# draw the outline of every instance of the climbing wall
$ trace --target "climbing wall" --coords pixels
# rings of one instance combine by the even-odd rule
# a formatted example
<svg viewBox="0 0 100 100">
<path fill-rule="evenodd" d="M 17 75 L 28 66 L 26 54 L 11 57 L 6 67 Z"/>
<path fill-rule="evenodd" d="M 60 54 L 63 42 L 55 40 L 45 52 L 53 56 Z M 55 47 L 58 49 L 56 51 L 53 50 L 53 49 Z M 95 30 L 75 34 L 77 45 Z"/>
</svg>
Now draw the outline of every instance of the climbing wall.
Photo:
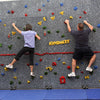
<svg viewBox="0 0 100 100">
<path fill-rule="evenodd" d="M 93 51 L 100 51 L 100 45 L 99 41 L 100 37 L 99 33 L 100 33 L 100 0 L 76 0 L 78 1 L 72 0 L 20 0 L 22 1 L 0 2 L 0 89 L 45 89 L 45 88 L 49 89 L 53 88 L 57 89 L 80 88 L 100 88 L 100 69 L 99 65 L 100 58 L 100 54 L 96 52 L 97 53 L 97 57 L 95 62 L 92 67 L 94 69 L 93 73 L 89 73 L 85 71 L 86 68 L 88 64 L 88 60 L 86 59 L 81 59 L 83 60 L 77 62 L 76 73 L 76 78 L 69 78 L 68 79 L 67 74 L 71 72 L 71 63 L 72 55 L 74 51 L 75 42 L 73 38 L 70 33 L 69 33 L 65 24 L 64 23 L 65 18 L 70 20 L 70 24 L 72 29 L 76 29 L 77 27 L 77 23 L 82 22 L 86 19 L 89 22 L 94 26 L 94 31 L 90 33 L 89 40 L 89 44 L 92 48 Z M 34 71 L 35 77 L 34 79 L 30 77 L 29 72 L 30 74 L 29 61 L 29 56 L 27 55 L 23 55 L 20 59 L 19 61 L 14 64 L 14 69 L 10 70 L 6 69 L 5 65 L 10 63 L 21 48 L 23 47 L 24 43 L 23 37 L 19 33 L 15 31 L 11 24 L 11 23 L 15 22 L 17 27 L 21 30 L 24 30 L 25 25 L 28 23 L 32 25 L 33 29 L 34 30 L 38 33 L 41 38 L 41 40 L 36 40 L 36 44 L 34 60 Z M 86 30 L 87 26 L 85 26 Z M 64 41 L 67 40 L 67 42 Z M 62 45 L 61 43 L 62 40 Z"/>
</svg>

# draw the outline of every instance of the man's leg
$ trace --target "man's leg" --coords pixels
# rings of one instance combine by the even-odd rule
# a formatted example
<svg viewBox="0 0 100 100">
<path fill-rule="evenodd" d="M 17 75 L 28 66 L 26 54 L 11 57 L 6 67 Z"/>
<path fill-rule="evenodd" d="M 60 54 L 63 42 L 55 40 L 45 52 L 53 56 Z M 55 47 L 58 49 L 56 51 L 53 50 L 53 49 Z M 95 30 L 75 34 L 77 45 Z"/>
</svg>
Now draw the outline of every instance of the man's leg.
<svg viewBox="0 0 100 100">
<path fill-rule="evenodd" d="M 75 72 L 76 64 L 76 60 L 74 59 L 72 59 L 72 72 Z"/>
</svg>

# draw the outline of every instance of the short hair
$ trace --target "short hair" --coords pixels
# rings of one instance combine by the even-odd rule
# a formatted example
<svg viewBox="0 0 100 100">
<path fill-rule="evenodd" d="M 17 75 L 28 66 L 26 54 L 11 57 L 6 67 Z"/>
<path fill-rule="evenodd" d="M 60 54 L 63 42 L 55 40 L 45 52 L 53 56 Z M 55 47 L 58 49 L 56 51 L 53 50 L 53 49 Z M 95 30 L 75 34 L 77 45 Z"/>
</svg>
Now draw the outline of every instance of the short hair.
<svg viewBox="0 0 100 100">
<path fill-rule="evenodd" d="M 80 30 L 83 30 L 84 29 L 84 25 L 82 23 L 78 23 L 78 26 Z"/>
<path fill-rule="evenodd" d="M 26 30 L 25 28 L 26 31 L 31 30 L 32 30 L 32 26 L 30 24 L 26 24 Z"/>
</svg>

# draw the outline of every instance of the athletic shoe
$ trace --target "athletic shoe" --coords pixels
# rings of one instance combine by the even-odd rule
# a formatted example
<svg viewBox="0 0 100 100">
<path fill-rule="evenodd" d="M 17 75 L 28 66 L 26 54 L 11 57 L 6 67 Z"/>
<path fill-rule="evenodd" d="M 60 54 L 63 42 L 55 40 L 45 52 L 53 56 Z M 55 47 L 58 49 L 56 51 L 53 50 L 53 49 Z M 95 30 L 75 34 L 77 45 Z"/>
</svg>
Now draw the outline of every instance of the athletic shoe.
<svg viewBox="0 0 100 100">
<path fill-rule="evenodd" d="M 70 72 L 72 73 L 68 74 L 68 77 L 75 77 L 75 75 L 76 77 L 75 72 Z"/>
<path fill-rule="evenodd" d="M 30 76 L 34 76 L 33 77 L 35 76 L 33 72 L 30 72 Z"/>
<path fill-rule="evenodd" d="M 92 72 L 94 70 L 90 67 L 88 67 L 87 66 L 86 71 Z"/>
<path fill-rule="evenodd" d="M 9 65 L 11 64 L 7 65 L 6 64 L 6 68 L 13 69 L 13 65 Z"/>
</svg>

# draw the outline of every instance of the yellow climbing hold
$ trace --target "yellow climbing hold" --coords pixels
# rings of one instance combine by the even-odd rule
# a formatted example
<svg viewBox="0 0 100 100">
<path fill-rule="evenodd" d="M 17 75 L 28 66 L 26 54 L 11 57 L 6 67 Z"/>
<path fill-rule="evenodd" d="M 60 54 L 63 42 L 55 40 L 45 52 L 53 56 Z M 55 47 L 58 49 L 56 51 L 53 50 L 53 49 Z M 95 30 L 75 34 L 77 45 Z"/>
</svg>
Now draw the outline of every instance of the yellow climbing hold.
<svg viewBox="0 0 100 100">
<path fill-rule="evenodd" d="M 43 20 L 46 21 L 46 17 L 43 17 Z"/>
<path fill-rule="evenodd" d="M 3 25 L 6 27 L 6 24 Z"/>
<path fill-rule="evenodd" d="M 46 70 L 47 68 L 50 72 L 51 71 L 54 69 L 52 67 L 46 67 Z"/>
<path fill-rule="evenodd" d="M 30 84 L 30 82 L 31 81 L 27 80 L 27 83 Z"/>
<path fill-rule="evenodd" d="M 7 71 L 9 70 L 5 67 L 4 70 Z"/>
<path fill-rule="evenodd" d="M 39 24 L 37 25 L 42 25 L 42 21 L 41 21 L 37 23 Z"/>
<path fill-rule="evenodd" d="M 89 79 L 89 76 L 85 76 L 85 79 Z"/>
<path fill-rule="evenodd" d="M 65 63 L 67 62 L 62 62 L 63 65 L 67 64 Z"/>
<path fill-rule="evenodd" d="M 60 11 L 62 12 L 59 12 L 59 14 L 64 15 L 64 11 Z"/>
<path fill-rule="evenodd" d="M 73 19 L 73 16 L 68 17 L 71 19 Z"/>
<path fill-rule="evenodd" d="M 15 35 L 17 33 L 13 31 L 12 30 L 12 35 Z"/>
<path fill-rule="evenodd" d="M 40 79 L 43 79 L 43 76 L 40 76 Z"/>
<path fill-rule="evenodd" d="M 79 69 L 79 66 L 76 66 L 77 69 Z"/>
<path fill-rule="evenodd" d="M 14 75 L 13 79 L 17 79 L 16 75 L 15 77 Z"/>
<path fill-rule="evenodd" d="M 55 18 L 55 16 L 50 17 L 53 21 Z"/>
</svg>

